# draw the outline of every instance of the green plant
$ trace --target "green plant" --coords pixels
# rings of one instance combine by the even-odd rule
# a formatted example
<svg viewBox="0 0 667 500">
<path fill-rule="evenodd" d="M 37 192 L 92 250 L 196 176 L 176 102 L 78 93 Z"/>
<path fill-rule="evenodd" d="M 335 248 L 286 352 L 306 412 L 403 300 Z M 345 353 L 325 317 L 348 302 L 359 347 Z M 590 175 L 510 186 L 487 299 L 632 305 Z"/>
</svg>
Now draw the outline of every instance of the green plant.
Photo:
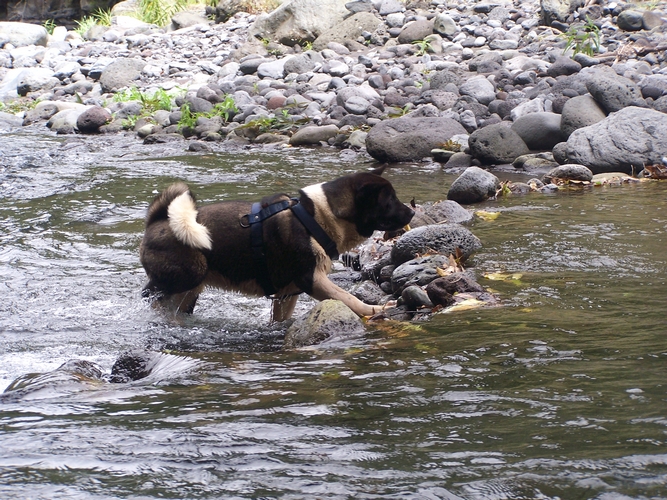
<svg viewBox="0 0 667 500">
<path fill-rule="evenodd" d="M 112 20 L 112 15 L 110 9 L 98 9 L 93 15 L 99 25 L 104 26 L 111 26 Z"/>
<path fill-rule="evenodd" d="M 220 116 L 224 118 L 225 122 L 228 122 L 230 118 L 234 115 L 239 111 L 235 104 L 234 98 L 230 95 L 226 95 L 224 101 L 215 105 L 212 112 L 209 114 Z"/>
<path fill-rule="evenodd" d="M 417 46 L 417 55 L 421 56 L 433 50 L 430 41 L 426 40 L 417 40 L 412 42 L 413 44 Z"/>
<path fill-rule="evenodd" d="M 587 17 L 587 22 L 582 26 L 571 26 L 568 31 L 559 35 L 566 40 L 566 45 L 563 51 L 565 53 L 572 48 L 573 55 L 581 53 L 591 56 L 600 50 L 600 29 L 591 19 Z"/>
<path fill-rule="evenodd" d="M 126 118 L 122 120 L 121 124 L 123 128 L 123 129 L 128 130 L 134 129 L 138 120 L 139 120 L 140 116 L 138 115 L 131 115 Z"/>
<path fill-rule="evenodd" d="M 56 22 L 52 19 L 48 19 L 44 21 L 43 26 L 47 31 L 51 36 L 56 26 Z"/>
<path fill-rule="evenodd" d="M 170 23 L 173 15 L 185 9 L 190 4 L 195 2 L 188 0 L 139 0 L 138 8 L 138 17 L 144 22 L 162 27 Z"/>
<path fill-rule="evenodd" d="M 195 129 L 197 119 L 200 115 L 197 113 L 192 113 L 189 102 L 185 102 L 181 107 L 181 117 L 178 123 L 178 130 L 189 129 Z"/>
<path fill-rule="evenodd" d="M 152 93 L 146 93 L 139 91 L 137 87 L 133 86 L 134 87 L 123 89 L 115 94 L 113 100 L 117 102 L 138 101 L 142 103 L 143 109 L 143 114 L 151 114 L 158 110 L 162 110 L 171 111 L 172 107 L 172 96 L 168 92 L 161 88 Z"/>
<path fill-rule="evenodd" d="M 92 16 L 86 16 L 81 19 L 76 21 L 75 22 L 76 26 L 74 31 L 83 37 L 91 28 L 97 25 L 96 19 Z"/>
</svg>

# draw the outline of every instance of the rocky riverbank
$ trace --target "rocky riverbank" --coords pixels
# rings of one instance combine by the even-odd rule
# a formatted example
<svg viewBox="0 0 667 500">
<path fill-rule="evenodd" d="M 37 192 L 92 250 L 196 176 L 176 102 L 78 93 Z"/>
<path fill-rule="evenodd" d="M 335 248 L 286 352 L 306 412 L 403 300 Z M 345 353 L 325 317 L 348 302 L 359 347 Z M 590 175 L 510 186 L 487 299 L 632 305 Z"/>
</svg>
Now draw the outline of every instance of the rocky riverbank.
<svg viewBox="0 0 667 500">
<path fill-rule="evenodd" d="M 450 5 L 443 1 L 402 3 L 395 0 L 318 2 L 315 13 L 309 0 L 290 0 L 271 14 L 256 16 L 230 10 L 234 2 L 220 2 L 216 24 L 196 12 L 176 14 L 170 29 L 162 29 L 122 15 L 124 3 L 118 4 L 112 27 L 95 26 L 82 36 L 58 26 L 50 36 L 41 26 L 0 22 L 0 99 L 6 104 L 20 100 L 27 111 L 1 114 L 1 128 L 40 123 L 61 134 L 134 132 L 145 141 L 159 142 L 184 137 L 209 142 L 208 148 L 224 147 L 225 142 L 304 145 L 330 144 L 340 147 L 364 148 L 379 161 L 415 161 L 432 155 L 448 167 L 487 166 L 510 163 L 521 169 L 543 169 L 566 163 L 582 164 L 595 173 L 617 171 L 635 174 L 646 164 L 660 164 L 667 153 L 667 27 L 664 2 L 647 11 L 639 4 L 591 4 L 563 11 L 563 4 L 507 1 Z"/>
</svg>

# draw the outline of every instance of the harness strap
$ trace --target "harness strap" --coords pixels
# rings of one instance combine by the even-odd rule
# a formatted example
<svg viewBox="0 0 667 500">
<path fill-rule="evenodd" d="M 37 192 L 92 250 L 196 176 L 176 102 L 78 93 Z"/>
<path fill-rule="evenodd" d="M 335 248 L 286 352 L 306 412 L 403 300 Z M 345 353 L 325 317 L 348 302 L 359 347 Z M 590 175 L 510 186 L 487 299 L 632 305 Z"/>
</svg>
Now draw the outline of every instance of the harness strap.
<svg viewBox="0 0 667 500">
<path fill-rule="evenodd" d="M 253 260 L 258 270 L 257 279 L 264 292 L 267 297 L 277 292 L 272 284 L 269 273 L 264 250 L 263 231 L 263 225 L 261 222 L 265 217 L 261 218 L 261 213 L 267 209 L 262 209 L 260 203 L 254 203 L 251 208 L 251 212 L 248 216 L 248 221 L 255 220 L 250 225 L 251 246 L 253 254 Z"/>
<path fill-rule="evenodd" d="M 250 214 L 244 215 L 239 224 L 245 228 L 249 227 L 251 231 L 250 236 L 254 262 L 258 270 L 258 281 L 267 297 L 277 293 L 271 282 L 264 249 L 263 228 L 262 222 L 266 219 L 289 208 L 307 230 L 324 249 L 326 253 L 332 260 L 338 258 L 339 254 L 335 243 L 308 212 L 298 199 L 293 199 L 277 202 L 262 208 L 261 203 L 253 203 Z"/>
<path fill-rule="evenodd" d="M 316 221 L 313 216 L 308 213 L 304 206 L 300 203 L 290 207 L 293 213 L 321 246 L 322 246 L 329 257 L 333 260 L 338 258 L 339 254 L 335 243 Z"/>
</svg>

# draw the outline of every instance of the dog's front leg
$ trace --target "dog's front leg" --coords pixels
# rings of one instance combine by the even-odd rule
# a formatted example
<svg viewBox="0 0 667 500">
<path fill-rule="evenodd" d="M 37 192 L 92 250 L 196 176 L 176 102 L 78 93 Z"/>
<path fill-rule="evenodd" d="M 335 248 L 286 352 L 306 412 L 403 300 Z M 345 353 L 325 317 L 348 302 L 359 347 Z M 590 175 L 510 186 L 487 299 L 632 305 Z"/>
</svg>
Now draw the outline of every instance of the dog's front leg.
<svg viewBox="0 0 667 500">
<path fill-rule="evenodd" d="M 320 301 L 328 299 L 340 300 L 359 316 L 371 316 L 382 311 L 382 306 L 372 306 L 365 303 L 331 282 L 325 274 L 316 273 L 313 280 L 313 286 L 311 296 Z"/>
</svg>

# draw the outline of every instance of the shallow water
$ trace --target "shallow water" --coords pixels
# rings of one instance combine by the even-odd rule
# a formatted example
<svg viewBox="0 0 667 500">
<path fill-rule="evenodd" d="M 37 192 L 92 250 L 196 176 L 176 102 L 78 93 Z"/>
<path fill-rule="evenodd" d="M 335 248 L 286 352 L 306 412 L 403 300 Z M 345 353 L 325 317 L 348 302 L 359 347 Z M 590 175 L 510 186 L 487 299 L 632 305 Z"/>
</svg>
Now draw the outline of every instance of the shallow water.
<svg viewBox="0 0 667 500">
<path fill-rule="evenodd" d="M 22 132 L 0 138 L 0 391 L 18 376 L 52 370 L 70 358 L 94 361 L 108 371 L 120 352 L 135 347 L 171 352 L 148 379 L 128 384 L 76 381 L 0 404 L 0 498 L 244 498 L 595 499 L 667 498 L 667 405 L 665 336 L 667 332 L 667 185 L 647 183 L 501 199 L 475 208 L 503 211 L 495 221 L 476 220 L 470 227 L 485 245 L 470 261 L 481 283 L 497 292 L 504 307 L 436 315 L 430 322 L 407 324 L 379 323 L 365 338 L 299 351 L 280 351 L 285 325 L 271 325 L 268 301 L 217 292 L 205 292 L 194 315 L 178 327 L 157 316 L 139 297 L 144 278 L 137 256 L 145 209 L 156 192 L 176 178 L 190 182 L 203 202 L 239 198 L 256 199 L 275 190 L 294 194 L 299 187 L 375 165 L 350 152 L 303 150 L 186 154 L 181 145 L 138 146 L 135 140 L 105 137 L 64 139 Z M 454 176 L 431 164 L 400 165 L 387 173 L 403 200 L 432 201 L 443 199 Z M 302 297 L 296 314 L 305 313 L 313 303 Z"/>
</svg>

